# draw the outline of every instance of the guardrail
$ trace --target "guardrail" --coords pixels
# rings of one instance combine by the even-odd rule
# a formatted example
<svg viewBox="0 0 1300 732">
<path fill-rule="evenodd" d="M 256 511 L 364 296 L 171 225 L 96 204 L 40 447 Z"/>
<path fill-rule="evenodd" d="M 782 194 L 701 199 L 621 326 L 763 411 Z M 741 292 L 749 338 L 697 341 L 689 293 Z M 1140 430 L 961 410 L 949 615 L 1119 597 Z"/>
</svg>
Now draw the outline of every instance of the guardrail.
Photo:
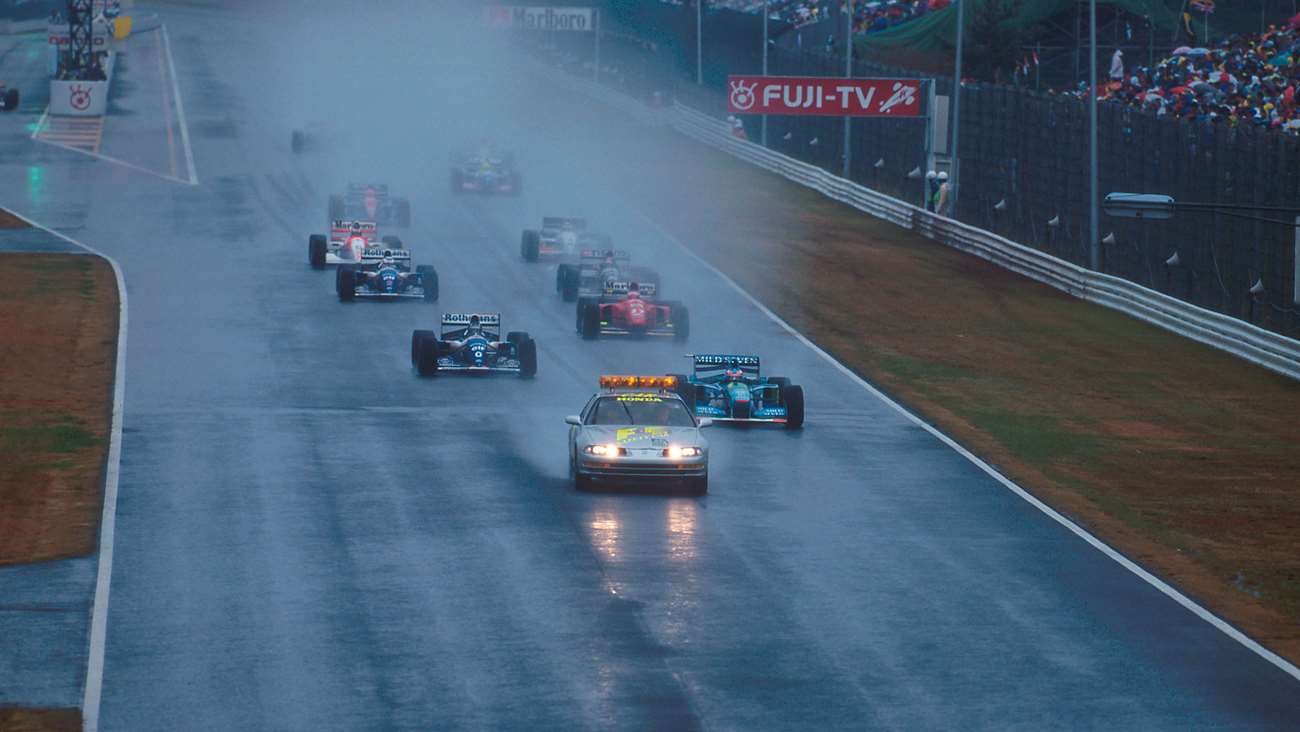
<svg viewBox="0 0 1300 732">
<path fill-rule="evenodd" d="M 1180 335 L 1227 352 L 1275 372 L 1300 380 L 1300 342 L 1226 315 L 1208 310 L 1120 278 L 1095 272 L 994 234 L 936 214 L 867 188 L 815 166 L 733 136 L 725 122 L 676 102 L 671 108 L 653 109 L 608 87 L 539 65 L 538 71 L 559 84 L 605 102 L 647 124 L 667 125 L 686 135 L 865 212 L 1088 301 L 1113 309 Z"/>
</svg>

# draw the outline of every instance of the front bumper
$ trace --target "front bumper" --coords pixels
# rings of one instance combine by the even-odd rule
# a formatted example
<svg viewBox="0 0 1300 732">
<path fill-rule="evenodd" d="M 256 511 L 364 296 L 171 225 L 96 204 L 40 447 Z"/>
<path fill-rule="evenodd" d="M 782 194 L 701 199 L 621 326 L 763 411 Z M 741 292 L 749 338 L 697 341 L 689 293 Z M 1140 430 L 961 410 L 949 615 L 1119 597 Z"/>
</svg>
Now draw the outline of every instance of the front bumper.
<svg viewBox="0 0 1300 732">
<path fill-rule="evenodd" d="M 578 470 L 582 475 L 598 480 L 671 480 L 702 477 L 707 474 L 708 464 L 707 454 L 699 457 L 674 459 L 660 456 L 649 456 L 633 455 L 611 458 L 584 454 L 579 457 Z"/>
</svg>

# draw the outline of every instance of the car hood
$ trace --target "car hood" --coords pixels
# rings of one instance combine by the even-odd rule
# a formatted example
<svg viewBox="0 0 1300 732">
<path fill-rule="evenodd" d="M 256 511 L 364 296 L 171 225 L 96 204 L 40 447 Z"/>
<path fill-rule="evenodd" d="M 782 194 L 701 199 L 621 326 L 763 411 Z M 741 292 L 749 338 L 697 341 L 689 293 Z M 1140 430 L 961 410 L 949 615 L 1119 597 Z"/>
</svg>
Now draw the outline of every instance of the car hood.
<svg viewBox="0 0 1300 732">
<path fill-rule="evenodd" d="M 608 425 L 595 426 L 589 425 L 583 427 L 580 439 L 586 443 L 616 444 L 626 448 L 662 448 L 669 445 L 694 446 L 705 447 L 706 443 L 697 427 L 624 426 Z"/>
</svg>

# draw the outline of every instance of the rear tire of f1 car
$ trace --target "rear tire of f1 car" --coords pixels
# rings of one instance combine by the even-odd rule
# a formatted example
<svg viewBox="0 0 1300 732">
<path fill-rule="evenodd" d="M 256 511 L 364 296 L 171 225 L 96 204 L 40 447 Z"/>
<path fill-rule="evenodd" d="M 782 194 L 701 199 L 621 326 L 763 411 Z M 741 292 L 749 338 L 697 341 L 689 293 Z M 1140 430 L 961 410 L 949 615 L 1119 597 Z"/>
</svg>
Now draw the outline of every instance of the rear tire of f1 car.
<svg viewBox="0 0 1300 732">
<path fill-rule="evenodd" d="M 539 259 L 540 237 L 539 232 L 535 230 L 525 230 L 522 235 L 521 240 L 521 256 L 525 261 L 534 262 Z"/>
<path fill-rule="evenodd" d="M 411 348 L 411 365 L 413 368 L 418 367 L 419 357 L 424 340 L 436 340 L 437 336 L 436 332 L 431 330 L 414 330 L 412 335 Z"/>
<path fill-rule="evenodd" d="M 327 240 L 324 235 L 309 235 L 309 263 L 313 269 L 322 269 L 326 266 Z"/>
<path fill-rule="evenodd" d="M 599 338 L 600 332 L 600 311 L 599 304 L 594 301 L 583 302 L 578 314 L 578 328 L 583 340 L 594 340 Z"/>
<path fill-rule="evenodd" d="M 399 199 L 396 203 L 397 225 L 404 228 L 409 228 L 411 224 L 410 202 L 406 199 Z"/>
<path fill-rule="evenodd" d="M 690 328 L 689 310 L 685 306 L 677 305 L 671 311 L 674 341 L 684 341 L 688 339 Z"/>
<path fill-rule="evenodd" d="M 785 429 L 799 429 L 803 426 L 805 414 L 803 387 L 796 385 L 789 385 L 781 387 L 781 398 L 787 410 L 787 420 L 785 424 Z"/>
<path fill-rule="evenodd" d="M 17 109 L 20 101 L 19 92 L 17 89 L 9 89 L 4 93 L 3 104 L 3 109 L 6 111 L 13 111 Z"/>
<path fill-rule="evenodd" d="M 356 275 L 357 273 L 354 265 L 341 265 L 336 272 L 336 290 L 340 301 L 345 302 L 349 302 L 355 299 Z"/>
<path fill-rule="evenodd" d="M 329 197 L 329 216 L 331 221 L 344 219 L 346 215 L 346 209 L 342 195 L 336 194 Z"/>
<path fill-rule="evenodd" d="M 436 336 L 422 339 L 416 361 L 416 369 L 418 374 L 423 377 L 437 376 L 438 368 L 439 347 L 440 343 Z"/>
<path fill-rule="evenodd" d="M 517 349 L 518 357 L 520 361 L 520 378 L 529 379 L 535 377 L 537 369 L 537 361 L 536 342 L 524 332 L 523 338 L 518 344 Z"/>
<path fill-rule="evenodd" d="M 404 245 L 401 239 L 394 235 L 389 235 L 381 237 L 381 243 L 386 247 L 393 249 L 405 249 Z"/>
<path fill-rule="evenodd" d="M 559 289 L 563 301 L 568 302 L 572 302 L 577 299 L 578 293 L 578 270 L 571 265 L 562 265 L 557 271 L 557 276 L 559 279 Z"/>
<path fill-rule="evenodd" d="M 419 278 L 421 286 L 423 289 L 423 300 L 430 303 L 438 301 L 439 295 L 439 282 L 438 275 L 435 269 L 432 265 L 419 265 L 416 269 L 416 273 Z"/>
</svg>

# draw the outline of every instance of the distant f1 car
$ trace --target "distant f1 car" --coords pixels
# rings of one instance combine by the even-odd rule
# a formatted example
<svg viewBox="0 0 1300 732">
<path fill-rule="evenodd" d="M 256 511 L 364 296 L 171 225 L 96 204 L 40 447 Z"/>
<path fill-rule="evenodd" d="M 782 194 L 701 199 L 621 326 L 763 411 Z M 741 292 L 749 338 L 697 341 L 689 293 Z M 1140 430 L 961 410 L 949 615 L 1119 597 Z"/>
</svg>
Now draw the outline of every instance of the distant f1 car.
<svg viewBox="0 0 1300 732">
<path fill-rule="evenodd" d="M 3 82 L 0 82 L 0 110 L 7 111 L 13 111 L 17 109 L 20 101 L 19 92 L 17 89 L 8 88 Z"/>
<path fill-rule="evenodd" d="M 580 250 L 578 263 L 562 263 L 557 267 L 556 288 L 565 302 L 573 301 L 580 296 L 600 296 L 606 294 L 606 284 L 613 282 L 637 282 L 643 285 L 652 285 L 656 294 L 659 290 L 660 280 L 658 273 L 645 267 L 633 267 L 630 263 L 630 255 L 625 251 L 606 248 Z M 608 243 L 608 236 L 596 235 L 602 237 L 602 243 Z M 642 295 L 649 295 L 651 290 L 643 288 Z"/>
<path fill-rule="evenodd" d="M 587 224 L 586 220 L 581 218 L 543 217 L 542 226 L 539 230 L 524 230 L 521 239 L 521 257 L 527 261 L 537 261 L 539 258 L 578 254 L 581 236 L 586 232 Z"/>
<path fill-rule="evenodd" d="M 451 163 L 450 181 L 452 193 L 471 192 L 496 193 L 515 195 L 521 194 L 521 177 L 515 166 L 513 154 L 487 150 L 482 150 L 472 153 L 464 153 L 453 156 Z"/>
<path fill-rule="evenodd" d="M 582 338 L 590 340 L 609 335 L 623 335 L 635 337 L 654 336 L 670 336 L 681 342 L 689 337 L 689 312 L 685 306 L 676 302 L 657 302 L 645 299 L 654 295 L 655 286 L 651 283 L 608 282 L 600 296 L 586 296 L 579 299 L 576 310 L 576 328 Z"/>
<path fill-rule="evenodd" d="M 387 185 L 376 183 L 350 183 L 344 194 L 331 195 L 329 201 L 329 216 L 331 220 L 356 219 L 375 222 L 380 225 L 394 225 L 402 227 L 409 227 L 411 223 L 410 204 L 408 199 L 391 196 Z"/>
<path fill-rule="evenodd" d="M 376 224 L 372 221 L 348 220 L 341 219 L 332 221 L 329 235 L 315 234 L 309 236 L 309 264 L 316 269 L 321 269 L 327 265 L 346 264 L 360 264 L 365 251 L 380 246 L 392 249 L 404 249 L 401 240 L 395 236 L 386 236 L 379 238 Z"/>
<path fill-rule="evenodd" d="M 692 376 L 676 375 L 676 390 L 698 417 L 707 417 L 716 422 L 751 422 L 783 424 L 787 429 L 798 429 L 804 424 L 804 395 L 802 387 L 794 384 L 786 377 L 761 377 L 759 357 L 751 355 L 695 354 L 689 357 L 693 359 L 693 372 Z"/>
<path fill-rule="evenodd" d="M 411 346 L 411 363 L 420 376 L 432 376 L 442 373 L 468 372 L 473 373 L 504 373 L 517 374 L 523 378 L 531 378 L 536 375 L 537 361 L 536 343 L 527 332 L 509 332 L 504 341 L 500 339 L 500 315 L 490 313 L 449 313 L 443 315 L 441 334 L 430 330 L 417 330 L 413 332 Z"/>
<path fill-rule="evenodd" d="M 407 250 L 372 247 L 364 251 L 360 263 L 340 265 L 336 272 L 336 291 L 340 301 L 351 301 L 357 298 L 397 299 L 412 298 L 432 302 L 437 301 L 439 293 L 437 272 L 432 265 L 420 265 L 411 271 L 411 253 Z"/>
</svg>

